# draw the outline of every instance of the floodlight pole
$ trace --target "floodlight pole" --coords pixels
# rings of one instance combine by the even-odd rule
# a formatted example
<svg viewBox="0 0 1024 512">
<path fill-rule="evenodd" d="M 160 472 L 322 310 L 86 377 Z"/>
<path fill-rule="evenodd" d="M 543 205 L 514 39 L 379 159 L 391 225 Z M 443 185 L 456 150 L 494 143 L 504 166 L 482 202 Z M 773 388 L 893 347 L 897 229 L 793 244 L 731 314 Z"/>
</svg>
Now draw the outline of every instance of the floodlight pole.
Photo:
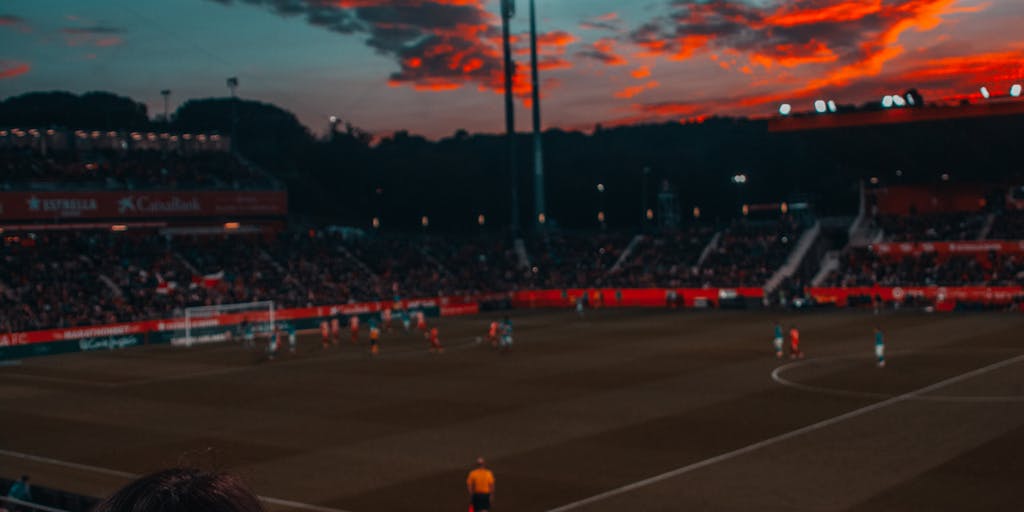
<svg viewBox="0 0 1024 512">
<path fill-rule="evenodd" d="M 535 8 L 535 0 L 530 0 L 529 4 L 530 10 L 530 33 L 531 55 L 533 133 L 534 165 L 534 221 L 539 230 L 544 225 L 541 221 L 546 212 L 544 181 L 543 154 L 540 99 L 540 86 L 538 66 L 536 21 Z"/>
<path fill-rule="evenodd" d="M 165 113 L 164 120 L 165 124 L 170 125 L 169 112 L 169 97 L 171 94 L 171 90 L 165 89 L 160 92 L 163 97 L 164 109 L 164 115 Z"/>
<path fill-rule="evenodd" d="M 516 160 L 516 150 L 514 112 L 514 104 L 512 88 L 514 70 L 510 44 L 509 21 L 514 14 L 514 0 L 501 0 L 501 9 L 504 63 L 505 112 L 507 145 L 507 162 L 511 194 L 511 219 L 510 226 L 513 234 L 518 234 L 519 229 L 518 170 Z"/>
</svg>

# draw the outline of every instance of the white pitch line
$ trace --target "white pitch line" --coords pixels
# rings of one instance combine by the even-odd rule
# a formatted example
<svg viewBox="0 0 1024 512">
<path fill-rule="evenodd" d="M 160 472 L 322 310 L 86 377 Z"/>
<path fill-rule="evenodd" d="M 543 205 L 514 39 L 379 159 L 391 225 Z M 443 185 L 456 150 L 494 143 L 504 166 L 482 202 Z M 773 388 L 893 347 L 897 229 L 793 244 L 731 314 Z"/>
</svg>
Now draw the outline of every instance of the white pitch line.
<svg viewBox="0 0 1024 512">
<path fill-rule="evenodd" d="M 771 372 L 771 378 L 781 385 L 808 392 L 814 393 L 857 398 L 886 399 L 895 396 L 890 393 L 880 393 L 848 390 L 808 385 L 789 380 L 782 376 L 783 373 L 797 367 L 816 362 L 841 360 L 846 359 L 864 359 L 860 356 L 834 356 L 796 361 L 776 368 Z M 910 397 L 914 400 L 932 402 L 979 403 L 1013 403 L 1024 402 L 1024 395 L 1004 396 L 978 396 L 930 395 Z M 905 351 L 892 353 L 905 353 L 914 354 L 918 352 Z"/>
<path fill-rule="evenodd" d="M 804 434 L 825 428 L 868 413 L 930 392 L 1016 363 L 1024 360 L 1024 354 L 964 373 L 907 393 L 879 402 L 781 434 L 738 449 L 638 481 L 580 500 L 548 510 L 548 512 L 561 512 L 575 509 L 691 472 L 717 463 L 729 460 Z"/>
<path fill-rule="evenodd" d="M 6 456 L 36 462 L 80 470 L 112 476 L 120 478 L 135 479 L 142 475 L 95 466 L 66 461 L 8 450 L 0 449 L 0 456 Z M 350 512 L 345 510 L 321 506 L 272 497 L 258 496 L 259 500 L 269 503 L 299 509 L 310 510 L 320 512 Z"/>
</svg>

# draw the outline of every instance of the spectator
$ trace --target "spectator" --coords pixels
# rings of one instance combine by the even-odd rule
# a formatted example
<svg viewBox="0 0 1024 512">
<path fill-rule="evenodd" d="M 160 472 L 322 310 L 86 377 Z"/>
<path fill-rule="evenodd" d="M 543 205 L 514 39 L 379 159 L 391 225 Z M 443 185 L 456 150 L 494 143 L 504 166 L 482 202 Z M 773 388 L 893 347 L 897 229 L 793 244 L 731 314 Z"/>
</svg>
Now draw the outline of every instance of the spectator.
<svg viewBox="0 0 1024 512">
<path fill-rule="evenodd" d="M 262 512 L 263 508 L 257 496 L 244 484 L 240 478 L 231 474 L 206 472 L 195 469 L 172 468 L 160 471 L 140 478 L 130 483 L 97 505 L 93 512 Z"/>
<path fill-rule="evenodd" d="M 25 502 L 32 502 L 32 496 L 30 484 L 30 477 L 27 475 L 22 475 L 20 479 L 14 482 L 11 486 L 8 493 L 8 497 Z"/>
</svg>

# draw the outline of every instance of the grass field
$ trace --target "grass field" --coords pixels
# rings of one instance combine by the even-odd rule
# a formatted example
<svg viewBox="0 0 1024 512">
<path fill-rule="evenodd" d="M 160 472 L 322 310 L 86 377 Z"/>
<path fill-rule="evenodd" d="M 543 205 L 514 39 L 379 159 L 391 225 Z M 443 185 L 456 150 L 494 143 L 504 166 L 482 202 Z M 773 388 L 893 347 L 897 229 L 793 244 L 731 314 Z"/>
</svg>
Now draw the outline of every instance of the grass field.
<svg viewBox="0 0 1024 512">
<path fill-rule="evenodd" d="M 422 338 L 402 333 L 385 336 L 380 357 L 371 360 L 365 347 L 346 344 L 323 352 L 315 335 L 301 338 L 299 354 L 267 363 L 257 351 L 225 344 L 186 348 L 160 346 L 32 359 L 0 368 L 0 476 L 32 475 L 34 483 L 98 496 L 111 492 L 135 474 L 186 462 L 241 473 L 273 510 L 372 511 L 465 511 L 465 475 L 476 456 L 485 455 L 497 478 L 496 511 L 587 510 L 1003 510 L 1020 508 L 1024 489 L 1024 316 L 1007 314 L 958 315 L 827 313 L 778 316 L 801 327 L 804 361 L 775 360 L 770 343 L 773 314 L 756 312 L 617 311 L 594 312 L 581 320 L 567 312 L 515 312 L 516 348 L 502 355 L 475 341 L 497 315 L 438 320 L 447 353 L 430 356 Z M 874 367 L 872 327 L 877 324 L 887 331 L 888 368 Z"/>
</svg>

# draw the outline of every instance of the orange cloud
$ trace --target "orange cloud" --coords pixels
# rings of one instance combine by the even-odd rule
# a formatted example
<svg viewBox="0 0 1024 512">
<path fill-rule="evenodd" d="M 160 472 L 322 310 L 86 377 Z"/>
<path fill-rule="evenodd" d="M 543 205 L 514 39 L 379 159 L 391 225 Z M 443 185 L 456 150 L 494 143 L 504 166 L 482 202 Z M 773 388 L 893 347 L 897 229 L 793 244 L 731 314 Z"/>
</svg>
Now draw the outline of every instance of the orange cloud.
<svg viewBox="0 0 1024 512">
<path fill-rule="evenodd" d="M 31 68 L 30 64 L 16 61 L 6 61 L 0 60 L 0 79 L 9 79 L 28 73 Z"/>
<path fill-rule="evenodd" d="M 765 52 L 755 52 L 751 54 L 750 59 L 752 63 L 760 65 L 767 69 L 777 64 L 789 68 L 807 64 L 828 63 L 837 61 L 840 57 L 824 44 L 812 39 L 803 45 L 791 44 L 780 44 Z"/>
<path fill-rule="evenodd" d="M 634 70 L 631 73 L 632 76 L 637 79 L 643 79 L 649 77 L 651 74 L 650 68 L 647 66 L 642 66 Z"/>
<path fill-rule="evenodd" d="M 612 38 L 602 38 L 592 43 L 590 49 L 579 52 L 578 55 L 587 58 L 597 60 L 609 66 L 622 66 L 629 63 L 615 51 L 616 41 Z"/>
<path fill-rule="evenodd" d="M 831 23 L 837 23 L 858 20 L 870 15 L 882 12 L 882 0 L 847 0 L 836 4 L 819 7 L 818 6 L 802 8 L 795 5 L 783 6 L 775 13 L 767 17 L 761 22 L 761 26 L 788 27 L 826 22 Z"/>
<path fill-rule="evenodd" d="M 647 87 L 640 85 L 642 86 L 630 86 L 618 91 L 614 93 L 614 98 L 625 99 L 631 98 L 645 91 Z"/>
</svg>

